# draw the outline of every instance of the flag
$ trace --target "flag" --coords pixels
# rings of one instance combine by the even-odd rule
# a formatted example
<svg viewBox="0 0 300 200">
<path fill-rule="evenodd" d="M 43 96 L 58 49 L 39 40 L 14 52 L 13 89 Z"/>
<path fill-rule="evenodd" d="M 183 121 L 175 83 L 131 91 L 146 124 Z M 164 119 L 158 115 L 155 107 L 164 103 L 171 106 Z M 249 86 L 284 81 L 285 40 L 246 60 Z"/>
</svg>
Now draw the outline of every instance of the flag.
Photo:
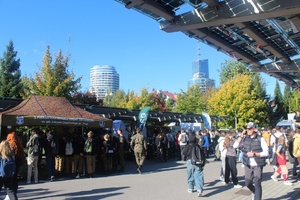
<svg viewBox="0 0 300 200">
<path fill-rule="evenodd" d="M 204 125 L 205 128 L 210 129 L 211 129 L 211 119 L 208 113 L 206 113 L 202 112 L 202 117 Z"/>
<path fill-rule="evenodd" d="M 138 127 L 142 129 L 143 129 L 146 123 L 150 109 L 150 107 L 148 106 L 146 107 L 144 107 L 140 112 L 138 116 Z"/>
</svg>

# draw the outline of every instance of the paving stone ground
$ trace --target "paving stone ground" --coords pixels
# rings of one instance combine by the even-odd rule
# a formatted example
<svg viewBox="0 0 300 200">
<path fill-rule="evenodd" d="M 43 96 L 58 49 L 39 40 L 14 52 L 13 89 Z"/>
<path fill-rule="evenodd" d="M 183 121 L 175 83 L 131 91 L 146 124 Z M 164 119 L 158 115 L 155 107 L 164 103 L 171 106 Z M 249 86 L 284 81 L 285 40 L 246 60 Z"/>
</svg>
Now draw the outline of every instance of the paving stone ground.
<svg viewBox="0 0 300 200">
<path fill-rule="evenodd" d="M 245 187 L 238 189 L 234 189 L 233 185 L 225 186 L 219 181 L 220 168 L 221 163 L 217 161 L 215 163 L 211 157 L 210 163 L 206 165 L 204 172 L 205 180 L 205 187 L 203 197 L 197 197 L 196 193 L 191 194 L 187 192 L 186 172 L 186 166 L 184 162 L 177 161 L 172 159 L 163 163 L 157 163 L 153 160 L 147 160 L 143 169 L 143 174 L 137 174 L 133 160 L 126 163 L 126 173 L 116 173 L 109 176 L 97 175 L 93 178 L 67 179 L 59 179 L 53 182 L 43 181 L 37 184 L 26 184 L 26 182 L 20 182 L 20 187 L 18 195 L 20 200 L 54 199 L 55 200 L 96 200 L 100 199 L 111 200 L 120 200 L 124 199 L 129 200 L 190 200 L 194 199 L 221 200 L 251 200 L 250 191 Z M 283 185 L 283 181 L 275 182 L 269 178 L 271 177 L 273 170 L 272 166 L 265 166 L 264 171 L 263 180 L 262 184 L 263 188 L 263 200 L 293 200 L 300 199 L 300 184 L 294 179 L 290 180 L 294 182 L 294 186 L 287 186 Z M 239 183 L 244 186 L 244 170 L 240 163 L 237 163 Z M 292 165 L 288 162 L 288 168 L 291 169 Z M 4 192 L 2 189 L 1 195 L 3 198 Z"/>
</svg>

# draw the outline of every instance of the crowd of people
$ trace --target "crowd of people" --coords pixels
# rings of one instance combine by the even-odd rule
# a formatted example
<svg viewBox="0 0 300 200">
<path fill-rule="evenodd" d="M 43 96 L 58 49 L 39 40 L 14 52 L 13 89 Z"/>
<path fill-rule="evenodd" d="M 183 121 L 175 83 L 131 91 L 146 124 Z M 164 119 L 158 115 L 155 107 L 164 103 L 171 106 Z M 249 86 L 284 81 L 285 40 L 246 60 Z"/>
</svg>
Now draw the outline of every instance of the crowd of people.
<svg viewBox="0 0 300 200">
<path fill-rule="evenodd" d="M 272 129 L 268 130 L 264 128 L 260 128 L 251 121 L 243 129 L 214 131 L 204 130 L 196 133 L 182 129 L 178 134 L 177 138 L 178 142 L 178 151 L 181 151 L 180 159 L 187 162 L 187 172 L 188 192 L 193 192 L 195 185 L 198 196 L 202 196 L 203 188 L 203 166 L 191 166 L 191 156 L 188 149 L 190 144 L 196 144 L 202 147 L 204 159 L 214 155 L 216 161 L 220 159 L 221 163 L 220 168 L 220 181 L 227 186 L 232 183 L 233 188 L 242 188 L 237 177 L 237 164 L 239 161 L 244 169 L 245 181 L 245 186 L 251 191 L 253 200 L 262 200 L 262 188 L 261 184 L 262 180 L 263 167 L 267 165 L 273 166 L 274 170 L 274 174 L 269 178 L 278 182 L 280 174 L 283 180 L 283 184 L 290 187 L 294 184 L 288 179 L 287 158 L 289 156 L 289 161 L 293 162 L 292 176 L 297 177 L 297 181 L 300 182 L 299 162 L 300 152 L 300 127 L 294 131 L 287 129 L 283 130 L 281 127 L 277 126 Z M 191 169 L 193 169 L 195 174 L 191 176 Z"/>
<path fill-rule="evenodd" d="M 100 134 L 96 137 L 92 131 L 90 131 L 86 134 L 86 138 L 80 134 L 70 133 L 62 135 L 54 134 L 52 130 L 48 129 L 44 132 L 38 129 L 32 129 L 30 132 L 30 138 L 26 144 L 27 152 L 25 152 L 19 136 L 14 132 L 9 133 L 6 139 L 0 145 L 0 149 L 1 159 L 13 159 L 15 164 L 15 171 L 13 177 L 5 178 L 0 176 L 0 181 L 1 187 L 4 187 L 7 192 L 6 199 L 17 199 L 18 177 L 20 168 L 25 165 L 27 166 L 27 183 L 29 184 L 33 183 L 37 184 L 40 180 L 39 165 L 43 157 L 45 162 L 47 180 L 54 181 L 56 177 L 64 177 L 79 178 L 84 176 L 92 178 L 96 171 L 96 159 L 99 161 L 101 170 L 107 174 L 115 172 L 125 172 L 125 163 L 124 156 L 128 142 L 124 137 L 121 130 L 117 130 L 117 135 L 113 135 L 111 132 Z M 5 145 L 7 142 L 8 148 Z"/>
<path fill-rule="evenodd" d="M 292 182 L 288 180 L 287 155 L 294 160 L 292 171 L 300 183 L 300 174 L 298 167 L 300 160 L 300 129 L 284 131 L 279 127 L 269 130 L 263 128 L 259 129 L 256 124 L 249 122 L 243 129 L 214 131 L 210 130 L 193 131 L 181 129 L 174 136 L 163 129 L 152 137 L 155 148 L 155 158 L 158 163 L 164 162 L 173 155 L 179 160 L 186 163 L 187 171 L 188 192 L 193 193 L 195 188 L 198 196 L 202 196 L 204 189 L 204 179 L 203 171 L 205 163 L 209 163 L 207 159 L 212 157 L 216 161 L 220 161 L 220 181 L 227 186 L 232 184 L 233 188 L 243 188 L 237 176 L 237 163 L 240 162 L 245 171 L 245 185 L 252 193 L 252 199 L 257 200 L 262 199 L 262 187 L 261 187 L 263 167 L 267 165 L 273 165 L 274 173 L 270 178 L 278 183 L 280 174 L 284 185 L 291 186 Z M 6 141 L 0 144 L 0 150 L 1 158 L 14 159 L 16 164 L 15 172 L 13 177 L 0 179 L 7 193 L 6 199 L 17 199 L 18 179 L 18 172 L 23 163 L 27 165 L 27 184 L 39 183 L 39 165 L 42 154 L 45 156 L 47 177 L 48 181 L 54 181 L 56 177 L 67 177 L 80 178 L 84 176 L 92 178 L 96 171 L 96 161 L 103 172 L 108 175 L 114 172 L 125 172 L 125 152 L 131 150 L 137 166 L 137 172 L 141 174 L 145 159 L 149 150 L 149 145 L 141 129 L 137 128 L 131 138 L 125 138 L 120 129 L 114 134 L 110 132 L 104 132 L 95 136 L 92 131 L 88 131 L 85 138 L 80 134 L 72 133 L 61 135 L 55 135 L 51 129 L 47 129 L 44 133 L 38 129 L 32 129 L 30 138 L 26 144 L 27 152 L 27 159 L 21 142 L 16 133 L 12 132 L 7 135 Z M 201 158 L 205 161 L 200 165 L 193 162 L 194 146 L 199 146 L 201 150 Z"/>
</svg>

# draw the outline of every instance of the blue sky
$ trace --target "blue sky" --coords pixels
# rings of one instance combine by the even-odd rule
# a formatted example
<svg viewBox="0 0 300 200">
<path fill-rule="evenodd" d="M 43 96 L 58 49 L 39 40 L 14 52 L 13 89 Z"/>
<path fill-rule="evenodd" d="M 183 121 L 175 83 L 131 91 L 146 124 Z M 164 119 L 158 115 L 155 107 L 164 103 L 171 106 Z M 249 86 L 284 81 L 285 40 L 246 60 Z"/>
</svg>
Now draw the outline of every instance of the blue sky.
<svg viewBox="0 0 300 200">
<path fill-rule="evenodd" d="M 0 16 L 1 21 L 0 42 L 0 58 L 3 54 L 9 41 L 13 40 L 15 48 L 21 61 L 21 69 L 22 75 L 33 75 L 42 65 L 42 61 L 47 45 L 49 45 L 52 57 L 61 49 L 64 55 L 70 52 L 71 56 L 68 68 L 75 73 L 77 78 L 82 76 L 82 91 L 86 91 L 89 87 L 89 76 L 90 68 L 95 65 L 110 65 L 115 67 L 120 76 L 120 88 L 126 92 L 132 90 L 139 92 L 141 88 L 165 90 L 178 93 L 182 90 L 187 91 L 187 81 L 192 78 L 192 62 L 198 58 L 197 52 L 198 44 L 196 40 L 188 37 L 182 33 L 167 33 L 159 29 L 159 23 L 152 19 L 134 10 L 127 9 L 121 4 L 112 0 L 66 0 L 62 1 L 54 0 L 50 1 L 30 0 L 23 1 L 9 0 L 0 0 L 1 9 Z M 201 54 L 200 59 L 208 59 L 210 78 L 217 80 L 215 85 L 219 86 L 219 72 L 221 64 L 231 58 L 200 42 Z M 275 79 L 267 75 L 262 75 L 267 85 L 267 92 L 273 96 Z"/>
</svg>

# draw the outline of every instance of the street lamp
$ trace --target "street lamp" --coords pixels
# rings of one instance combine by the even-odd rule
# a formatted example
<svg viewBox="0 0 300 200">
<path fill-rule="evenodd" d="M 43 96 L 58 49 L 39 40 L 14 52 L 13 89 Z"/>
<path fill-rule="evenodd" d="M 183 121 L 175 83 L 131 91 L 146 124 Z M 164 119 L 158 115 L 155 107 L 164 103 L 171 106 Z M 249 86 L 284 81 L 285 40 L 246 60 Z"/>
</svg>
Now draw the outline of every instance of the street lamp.
<svg viewBox="0 0 300 200">
<path fill-rule="evenodd" d="M 105 98 L 106 96 L 108 103 L 108 107 L 110 104 L 110 99 L 112 96 L 113 95 L 111 91 L 110 93 L 105 93 Z"/>
</svg>

